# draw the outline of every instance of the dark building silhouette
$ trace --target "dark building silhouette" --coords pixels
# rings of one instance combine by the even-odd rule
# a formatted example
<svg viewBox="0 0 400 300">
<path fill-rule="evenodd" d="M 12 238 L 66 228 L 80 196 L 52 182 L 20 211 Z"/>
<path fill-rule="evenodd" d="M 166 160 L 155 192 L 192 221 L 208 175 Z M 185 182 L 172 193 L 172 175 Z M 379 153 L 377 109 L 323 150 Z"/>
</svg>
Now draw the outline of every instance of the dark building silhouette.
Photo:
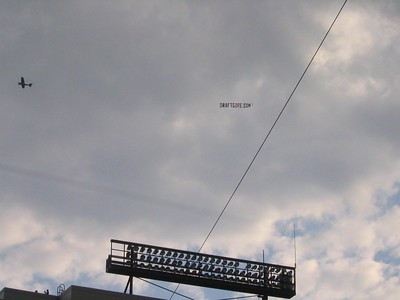
<svg viewBox="0 0 400 300">
<path fill-rule="evenodd" d="M 64 291 L 59 296 L 47 294 L 43 292 L 26 291 L 17 289 L 9 288 L 3 288 L 0 292 L 0 300 L 160 300 L 159 298 L 155 298 L 136 295 L 125 294 L 116 292 L 72 285 Z"/>
</svg>

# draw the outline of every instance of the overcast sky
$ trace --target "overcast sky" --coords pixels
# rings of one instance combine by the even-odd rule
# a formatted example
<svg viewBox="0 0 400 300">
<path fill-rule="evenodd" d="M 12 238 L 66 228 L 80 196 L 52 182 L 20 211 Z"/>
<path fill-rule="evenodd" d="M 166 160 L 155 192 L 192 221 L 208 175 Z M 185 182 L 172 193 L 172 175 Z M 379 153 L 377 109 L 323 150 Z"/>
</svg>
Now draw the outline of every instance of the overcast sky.
<svg viewBox="0 0 400 300">
<path fill-rule="evenodd" d="M 123 291 L 127 277 L 105 273 L 105 261 L 110 250 L 110 238 L 197 251 L 262 142 L 343 2 L 338 0 L 194 1 L 29 1 L 2 0 L 0 4 L 0 246 L 0 286 L 40 291 L 48 288 L 53 295 L 60 283 Z M 400 63 L 400 1 L 349 0 L 338 20 L 279 121 L 206 244 L 202 252 L 261 261 L 263 249 L 267 262 L 294 266 L 293 225 L 297 227 L 297 299 L 318 300 L 398 299 L 400 292 Z M 245 295 L 181 285 L 178 292 L 199 300 Z M 168 292 L 135 279 L 134 293 L 169 299 Z M 221 107 L 221 103 L 251 103 L 249 108 Z M 22 76 L 34 86 L 23 89 L 16 84 Z M 174 289 L 176 285 L 164 283 L 165 288 Z"/>
</svg>

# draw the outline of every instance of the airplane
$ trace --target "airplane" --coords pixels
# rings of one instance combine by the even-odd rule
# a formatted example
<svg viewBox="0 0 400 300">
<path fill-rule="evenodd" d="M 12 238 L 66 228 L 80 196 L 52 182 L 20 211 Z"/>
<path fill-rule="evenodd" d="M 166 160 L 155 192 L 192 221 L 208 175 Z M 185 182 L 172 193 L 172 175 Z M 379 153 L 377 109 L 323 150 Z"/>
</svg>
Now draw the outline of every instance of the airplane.
<svg viewBox="0 0 400 300">
<path fill-rule="evenodd" d="M 32 85 L 32 83 L 25 83 L 24 77 L 21 77 L 21 82 L 18 82 L 18 85 L 21 85 L 22 88 L 26 88 L 24 87 L 27 86 L 31 87 Z"/>
</svg>

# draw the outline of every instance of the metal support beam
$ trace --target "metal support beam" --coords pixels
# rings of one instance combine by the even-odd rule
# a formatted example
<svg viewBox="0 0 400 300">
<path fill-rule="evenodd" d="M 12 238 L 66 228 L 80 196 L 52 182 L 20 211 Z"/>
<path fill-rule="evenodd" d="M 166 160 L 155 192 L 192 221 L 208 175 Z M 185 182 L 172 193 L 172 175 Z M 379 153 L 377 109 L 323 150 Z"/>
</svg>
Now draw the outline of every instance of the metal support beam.
<svg viewBox="0 0 400 300">
<path fill-rule="evenodd" d="M 138 277 L 185 284 L 254 294 L 261 295 L 263 300 L 268 300 L 268 296 L 283 298 L 291 298 L 296 295 L 295 286 L 295 267 L 286 266 L 207 254 L 149 245 L 117 240 L 111 240 L 111 252 L 106 262 L 106 272 L 129 276 L 125 291 L 133 292 L 133 277 Z"/>
<path fill-rule="evenodd" d="M 133 276 L 129 276 L 129 277 L 124 291 L 125 295 L 129 286 L 129 294 L 132 295 L 133 293 Z"/>
</svg>

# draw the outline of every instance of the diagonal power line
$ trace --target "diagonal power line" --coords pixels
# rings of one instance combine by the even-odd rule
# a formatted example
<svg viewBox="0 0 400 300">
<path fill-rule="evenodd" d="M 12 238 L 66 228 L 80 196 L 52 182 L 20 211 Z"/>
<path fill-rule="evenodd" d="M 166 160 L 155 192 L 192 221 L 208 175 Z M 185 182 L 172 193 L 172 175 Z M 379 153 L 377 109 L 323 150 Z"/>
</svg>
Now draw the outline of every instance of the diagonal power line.
<svg viewBox="0 0 400 300">
<path fill-rule="evenodd" d="M 322 40 L 313 55 L 301 76 L 300 77 L 288 98 L 268 132 L 251 161 L 232 193 L 213 225 L 199 249 L 199 253 L 204 246 L 218 223 L 231 201 L 253 164 L 264 145 L 267 140 L 278 122 L 301 82 L 323 44 L 336 21 L 348 0 L 345 0 L 339 11 L 330 26 Z"/>
<path fill-rule="evenodd" d="M 295 85 L 293 89 L 282 108 L 262 142 L 242 176 L 236 186 L 221 212 L 218 216 L 200 247 L 198 251 L 199 252 L 201 251 L 208 240 L 230 203 L 249 171 L 263 147 L 282 115 L 291 100 L 297 89 L 315 58 L 337 20 L 348 0 L 345 0 L 342 5 L 331 24 L 319 45 L 310 60 L 308 64 Z M 169 299 L 171 300 L 176 292 L 180 285 L 178 284 L 175 290 Z"/>
</svg>

